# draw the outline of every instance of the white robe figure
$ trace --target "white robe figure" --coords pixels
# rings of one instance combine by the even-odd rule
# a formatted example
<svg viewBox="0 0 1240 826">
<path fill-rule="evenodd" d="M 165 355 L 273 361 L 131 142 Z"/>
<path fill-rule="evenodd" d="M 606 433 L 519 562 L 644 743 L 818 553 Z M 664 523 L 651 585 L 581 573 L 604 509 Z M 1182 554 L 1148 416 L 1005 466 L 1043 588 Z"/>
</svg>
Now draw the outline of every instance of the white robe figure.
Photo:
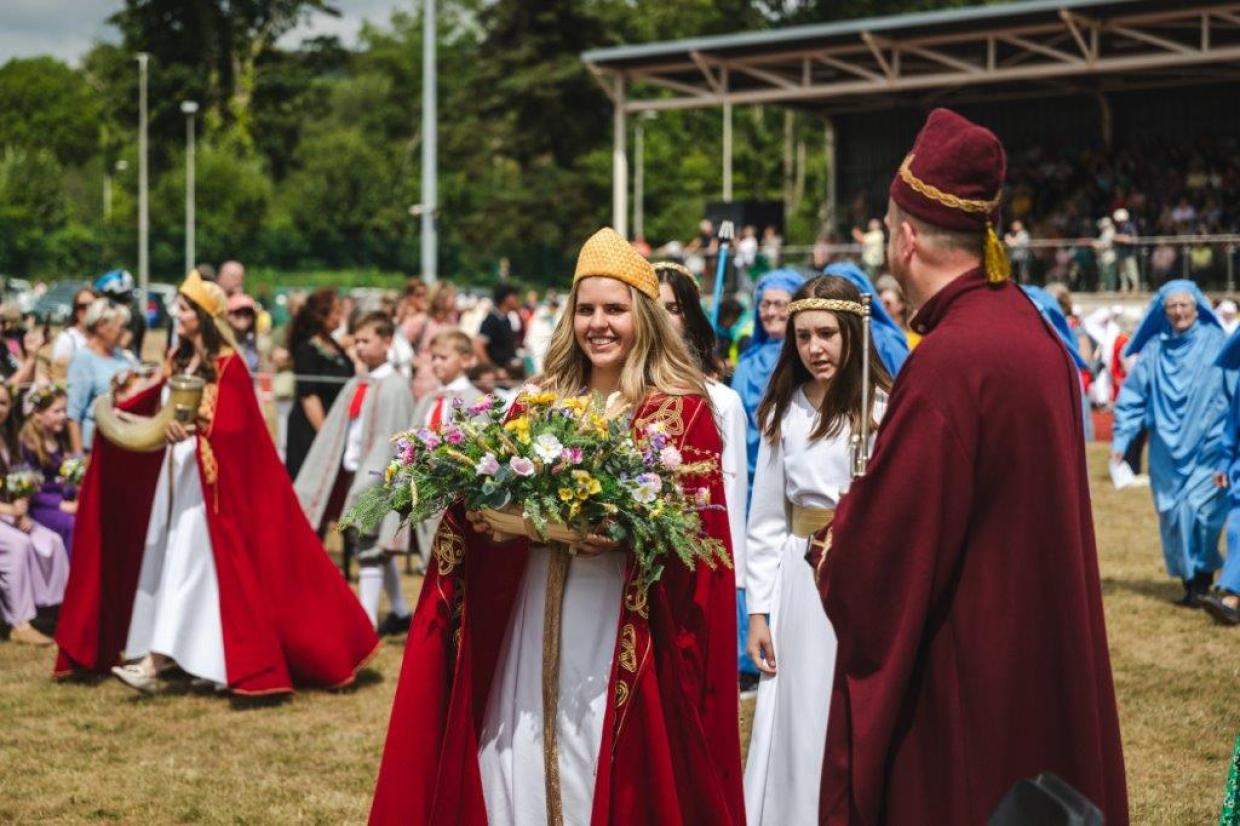
<svg viewBox="0 0 1240 826">
<path fill-rule="evenodd" d="M 817 823 L 824 748 L 836 653 L 836 635 L 824 612 L 812 569 L 805 560 L 809 537 L 792 533 L 791 506 L 834 510 L 851 483 L 850 428 L 846 423 L 837 436 L 810 441 L 819 413 L 798 388 L 781 423 L 781 440 L 774 446 L 763 436 L 757 460 L 748 526 L 746 586 L 749 614 L 767 614 L 778 673 L 774 675 L 761 674 L 744 778 L 745 815 L 750 826 L 794 826 Z M 881 416 L 886 401 L 881 395 L 875 404 L 875 417 Z"/>
<path fill-rule="evenodd" d="M 197 437 L 191 437 L 167 448 L 153 502 L 125 650 L 126 658 L 138 659 L 153 651 L 173 659 L 186 673 L 224 685 L 228 683 L 225 659 L 217 577 L 197 459 Z"/>
<path fill-rule="evenodd" d="M 499 667 L 494 678 L 479 739 L 479 764 L 489 826 L 528 826 L 547 823 L 544 757 L 542 684 L 543 680 L 544 616 L 551 549 L 533 544 L 503 645 Z M 562 813 L 565 826 L 586 826 L 591 820 L 597 767 L 617 635 L 625 570 L 624 555 L 608 552 L 594 557 L 572 557 L 563 592 L 556 725 Z"/>
<path fill-rule="evenodd" d="M 738 393 L 726 385 L 709 379 L 706 383 L 709 397 L 722 440 L 721 469 L 723 479 L 737 588 L 745 588 L 746 542 L 746 524 L 745 511 L 748 492 L 748 474 L 746 448 L 746 434 L 747 422 L 743 404 Z"/>
</svg>

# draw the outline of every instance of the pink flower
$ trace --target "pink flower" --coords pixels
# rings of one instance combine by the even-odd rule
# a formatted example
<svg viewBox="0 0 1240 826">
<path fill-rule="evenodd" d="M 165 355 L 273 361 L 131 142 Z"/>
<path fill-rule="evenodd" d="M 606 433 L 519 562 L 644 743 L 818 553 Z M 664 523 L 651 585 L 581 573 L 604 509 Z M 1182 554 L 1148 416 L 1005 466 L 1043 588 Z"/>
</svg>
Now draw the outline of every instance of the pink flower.
<svg viewBox="0 0 1240 826">
<path fill-rule="evenodd" d="M 574 447 L 575 448 L 566 448 L 563 450 L 562 457 L 564 459 L 572 465 L 579 465 L 584 459 L 584 453 L 582 449 Z"/>
<path fill-rule="evenodd" d="M 498 461 L 494 455 L 488 453 L 483 456 L 476 465 L 476 475 L 493 477 L 499 472 L 500 466 Z"/>
<path fill-rule="evenodd" d="M 668 468 L 674 470 L 680 467 L 683 460 L 680 451 L 674 446 L 668 445 L 661 450 L 659 458 L 662 464 Z"/>
<path fill-rule="evenodd" d="M 534 475 L 536 469 L 533 461 L 527 458 L 518 456 L 513 456 L 508 463 L 511 470 L 517 475 L 523 477 L 529 477 Z"/>
<path fill-rule="evenodd" d="M 464 433 L 458 429 L 454 428 L 446 432 L 444 436 L 445 440 L 450 444 L 455 446 L 461 444 L 465 439 Z"/>
</svg>

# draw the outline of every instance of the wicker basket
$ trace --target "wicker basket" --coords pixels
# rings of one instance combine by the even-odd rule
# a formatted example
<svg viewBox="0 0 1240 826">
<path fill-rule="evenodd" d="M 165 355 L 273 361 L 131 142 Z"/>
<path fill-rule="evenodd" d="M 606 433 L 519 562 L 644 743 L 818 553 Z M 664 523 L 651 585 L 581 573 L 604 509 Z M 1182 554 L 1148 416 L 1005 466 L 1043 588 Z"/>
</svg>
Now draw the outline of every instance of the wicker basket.
<svg viewBox="0 0 1240 826">
<path fill-rule="evenodd" d="M 542 542 L 547 540 L 571 544 L 584 540 L 583 534 L 570 529 L 563 524 L 553 523 L 547 525 L 546 538 L 539 536 L 532 523 L 519 507 L 511 505 L 501 510 L 483 508 L 481 512 L 484 519 L 495 531 L 508 534 L 527 537 L 537 542 Z"/>
</svg>

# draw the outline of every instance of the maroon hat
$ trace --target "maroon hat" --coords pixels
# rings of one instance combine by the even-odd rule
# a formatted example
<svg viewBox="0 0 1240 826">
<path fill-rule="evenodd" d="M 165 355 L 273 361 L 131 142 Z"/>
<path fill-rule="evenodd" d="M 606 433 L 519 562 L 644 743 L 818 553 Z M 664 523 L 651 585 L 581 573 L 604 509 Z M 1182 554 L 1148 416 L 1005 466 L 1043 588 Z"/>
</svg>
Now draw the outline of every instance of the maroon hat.
<svg viewBox="0 0 1240 826">
<path fill-rule="evenodd" d="M 934 226 L 952 230 L 981 232 L 997 220 L 1001 190 L 1005 175 L 1006 159 L 1003 147 L 994 133 L 947 109 L 939 108 L 931 112 L 890 185 L 890 198 L 906 212 Z"/>
</svg>

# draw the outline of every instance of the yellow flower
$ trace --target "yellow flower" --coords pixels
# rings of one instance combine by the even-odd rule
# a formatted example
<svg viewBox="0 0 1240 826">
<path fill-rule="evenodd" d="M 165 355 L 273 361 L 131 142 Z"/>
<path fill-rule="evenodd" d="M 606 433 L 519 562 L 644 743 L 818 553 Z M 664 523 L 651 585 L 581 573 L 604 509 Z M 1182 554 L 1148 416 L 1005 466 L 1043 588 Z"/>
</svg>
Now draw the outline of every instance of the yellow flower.
<svg viewBox="0 0 1240 826">
<path fill-rule="evenodd" d="M 596 479 L 591 478 L 587 484 L 587 490 L 589 495 L 596 495 L 601 492 L 601 483 Z"/>
<path fill-rule="evenodd" d="M 386 468 L 384 474 L 384 484 L 390 484 L 396 472 L 396 468 L 395 465 L 389 464 Z M 0 486 L 2 486 L 2 481 L 0 481 Z"/>
<path fill-rule="evenodd" d="M 569 501 L 573 499 L 574 495 L 573 491 L 570 488 L 558 488 L 558 495 L 561 501 Z"/>
<path fill-rule="evenodd" d="M 576 412 L 581 412 L 587 409 L 590 403 L 589 398 L 580 396 L 567 398 L 561 401 L 561 405 L 564 409 Z"/>
<path fill-rule="evenodd" d="M 581 507 L 579 502 L 573 502 L 570 506 L 569 510 L 569 514 L 570 518 L 577 516 L 580 512 Z"/>
<path fill-rule="evenodd" d="M 531 443 L 530 430 L 530 422 L 528 418 L 524 416 L 520 416 L 504 424 L 504 430 L 510 432 L 514 433 L 517 439 L 521 444 L 528 445 Z"/>
<path fill-rule="evenodd" d="M 522 397 L 522 402 L 528 406 L 544 406 L 549 405 L 556 401 L 556 394 L 547 390 L 542 392 L 527 394 Z"/>
</svg>

